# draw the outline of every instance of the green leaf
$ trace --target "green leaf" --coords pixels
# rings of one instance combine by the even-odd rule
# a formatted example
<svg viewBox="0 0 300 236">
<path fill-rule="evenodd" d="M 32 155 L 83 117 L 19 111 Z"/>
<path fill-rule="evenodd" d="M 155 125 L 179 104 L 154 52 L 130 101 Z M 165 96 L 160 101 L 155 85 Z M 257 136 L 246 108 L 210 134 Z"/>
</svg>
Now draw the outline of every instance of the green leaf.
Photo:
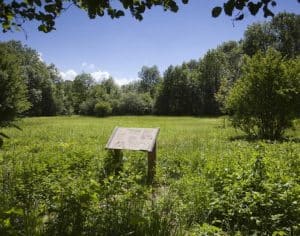
<svg viewBox="0 0 300 236">
<path fill-rule="evenodd" d="M 136 13 L 135 18 L 140 21 L 143 20 L 143 16 L 141 14 L 137 14 Z"/>
<path fill-rule="evenodd" d="M 56 11 L 56 5 L 54 4 L 50 4 L 48 5 L 47 5 L 44 7 L 47 12 L 51 13 L 55 13 Z"/>
<path fill-rule="evenodd" d="M 222 10 L 222 8 L 220 7 L 214 7 L 212 11 L 212 15 L 213 17 L 217 17 L 221 14 Z"/>
<path fill-rule="evenodd" d="M 104 16 L 104 12 L 102 8 L 98 8 L 100 9 L 97 9 L 97 15 L 101 17 L 102 16 Z"/>
<path fill-rule="evenodd" d="M 235 6 L 235 2 L 234 0 L 230 0 L 225 3 L 224 4 L 224 10 L 226 15 L 232 16 L 233 11 Z"/>
<path fill-rule="evenodd" d="M 249 2 L 248 5 L 247 4 L 249 10 L 252 15 L 256 15 L 260 8 L 261 8 L 262 4 L 260 3 L 254 4 L 253 2 Z"/>
<path fill-rule="evenodd" d="M 12 214 L 22 216 L 24 215 L 23 209 L 19 208 L 16 208 L 14 207 L 4 213 L 11 215 Z"/>
<path fill-rule="evenodd" d="M 125 15 L 123 11 L 119 10 L 116 12 L 116 17 L 118 18 Z"/>
<path fill-rule="evenodd" d="M 274 17 L 274 13 L 266 6 L 263 7 L 264 15 L 265 18 L 269 16 Z"/>
<path fill-rule="evenodd" d="M 179 8 L 177 4 L 174 2 L 170 2 L 170 7 L 171 11 L 176 12 L 177 12 Z"/>
<path fill-rule="evenodd" d="M 236 17 L 235 16 L 235 20 L 243 20 L 244 18 L 244 14 L 242 14 Z"/>
<path fill-rule="evenodd" d="M 9 228 L 11 226 L 10 219 L 8 218 L 4 220 L 4 226 L 5 228 Z"/>
<path fill-rule="evenodd" d="M 48 32 L 46 25 L 40 25 L 38 28 L 38 30 L 46 33 L 47 32 Z"/>
</svg>

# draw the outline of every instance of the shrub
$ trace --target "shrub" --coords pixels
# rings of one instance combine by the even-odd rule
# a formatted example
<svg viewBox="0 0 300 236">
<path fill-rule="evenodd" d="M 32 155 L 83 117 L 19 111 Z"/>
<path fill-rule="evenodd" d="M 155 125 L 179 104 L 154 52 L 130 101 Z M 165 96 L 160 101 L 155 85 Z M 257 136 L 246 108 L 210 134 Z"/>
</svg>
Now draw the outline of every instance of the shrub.
<svg viewBox="0 0 300 236">
<path fill-rule="evenodd" d="M 151 97 L 148 93 L 141 94 L 137 93 L 128 93 L 124 95 L 120 104 L 120 112 L 121 114 L 140 115 L 152 114 L 153 101 Z"/>
<path fill-rule="evenodd" d="M 292 126 L 292 121 L 300 107 L 300 59 L 288 60 L 282 57 L 280 53 L 273 49 L 270 49 L 264 54 L 260 51 L 251 58 L 246 57 L 243 69 L 243 75 L 241 79 L 237 81 L 230 92 L 226 102 L 226 107 L 231 117 L 233 125 L 245 131 L 248 135 L 252 135 L 267 139 L 276 139 L 281 138 L 285 130 Z"/>
<path fill-rule="evenodd" d="M 110 103 L 112 108 L 112 115 L 119 115 L 120 113 L 120 105 L 121 101 L 118 99 L 110 99 Z"/>
<path fill-rule="evenodd" d="M 112 108 L 110 104 L 110 103 L 103 101 L 101 102 L 99 102 L 95 104 L 94 111 L 95 115 L 103 117 L 104 116 L 110 115 L 112 112 Z"/>
<path fill-rule="evenodd" d="M 83 102 L 79 105 L 79 113 L 83 115 L 93 115 L 94 113 L 94 109 L 96 102 L 94 99 L 89 99 Z"/>
</svg>

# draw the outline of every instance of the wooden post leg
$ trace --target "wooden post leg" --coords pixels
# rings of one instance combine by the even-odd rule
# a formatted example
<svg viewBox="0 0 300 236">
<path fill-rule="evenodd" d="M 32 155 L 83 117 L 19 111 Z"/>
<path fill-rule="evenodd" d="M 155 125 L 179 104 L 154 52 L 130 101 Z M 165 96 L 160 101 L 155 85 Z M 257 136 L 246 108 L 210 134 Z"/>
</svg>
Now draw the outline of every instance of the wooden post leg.
<svg viewBox="0 0 300 236">
<path fill-rule="evenodd" d="M 156 144 L 155 144 L 153 149 L 152 152 L 148 152 L 148 178 L 147 180 L 148 184 L 152 184 L 153 183 L 154 175 L 155 177 L 156 167 Z"/>
<path fill-rule="evenodd" d="M 123 154 L 121 150 L 115 149 L 113 151 L 113 155 L 115 167 L 115 174 L 117 174 L 122 170 L 123 160 L 122 161 L 123 157 Z"/>
</svg>

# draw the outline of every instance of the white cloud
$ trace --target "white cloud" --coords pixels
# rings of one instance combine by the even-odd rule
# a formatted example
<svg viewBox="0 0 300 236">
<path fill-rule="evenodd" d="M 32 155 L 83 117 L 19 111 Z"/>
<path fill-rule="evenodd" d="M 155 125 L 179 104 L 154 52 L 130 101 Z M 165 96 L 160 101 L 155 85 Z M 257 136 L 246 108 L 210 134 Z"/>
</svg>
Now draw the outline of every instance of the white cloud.
<svg viewBox="0 0 300 236">
<path fill-rule="evenodd" d="M 68 70 L 65 72 L 60 72 L 60 74 L 63 80 L 74 80 L 74 78 L 78 75 L 77 72 L 71 69 L 69 70 Z"/>
<path fill-rule="evenodd" d="M 91 75 L 97 82 L 99 82 L 104 79 L 108 79 L 110 76 L 110 74 L 108 72 L 99 70 L 98 71 L 92 72 Z"/>
<path fill-rule="evenodd" d="M 120 86 L 127 84 L 130 84 L 128 83 L 136 81 L 139 79 L 137 78 L 114 78 L 115 82 Z"/>
<path fill-rule="evenodd" d="M 105 79 L 107 79 L 111 77 L 111 75 L 109 72 L 100 70 L 95 70 L 97 71 L 90 72 L 91 75 L 96 82 L 100 82 Z M 75 70 L 71 69 L 64 71 L 61 71 L 60 74 L 63 80 L 69 80 L 73 81 L 78 74 Z M 139 78 L 129 78 L 123 77 L 119 78 L 117 77 L 113 77 L 114 81 L 120 86 L 139 80 Z M 82 65 L 89 66 L 89 64 L 85 64 L 85 62 L 83 62 Z"/>
<path fill-rule="evenodd" d="M 83 62 L 81 65 L 82 67 L 86 67 L 87 66 L 87 62 Z"/>
<path fill-rule="evenodd" d="M 109 72 L 100 70 L 98 70 L 90 73 L 92 77 L 97 81 L 95 82 L 100 82 L 105 79 L 108 79 L 112 75 Z M 133 81 L 138 80 L 138 78 L 116 78 L 112 76 L 116 83 L 121 86 L 122 85 L 127 84 Z"/>
</svg>

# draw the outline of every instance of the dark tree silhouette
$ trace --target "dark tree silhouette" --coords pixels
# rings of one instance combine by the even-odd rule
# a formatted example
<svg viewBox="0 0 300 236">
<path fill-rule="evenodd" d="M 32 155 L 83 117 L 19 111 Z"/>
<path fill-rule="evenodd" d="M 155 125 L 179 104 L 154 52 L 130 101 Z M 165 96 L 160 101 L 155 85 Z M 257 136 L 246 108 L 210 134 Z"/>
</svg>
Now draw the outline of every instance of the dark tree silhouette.
<svg viewBox="0 0 300 236">
<path fill-rule="evenodd" d="M 39 0 L 17 1 L 16 0 L 8 1 L 0 0 L 0 22 L 3 32 L 12 31 L 20 28 L 24 22 L 34 20 L 39 22 L 38 31 L 49 32 L 55 29 L 55 24 L 56 18 L 73 5 L 87 12 L 89 18 L 93 19 L 97 17 L 101 17 L 107 14 L 113 19 L 118 18 L 125 15 L 125 11 L 128 10 L 135 19 L 142 20 L 144 12 L 155 6 L 160 6 L 166 11 L 177 12 L 179 8 L 176 0 L 143 0 L 139 1 L 129 0 L 120 0 L 116 1 L 108 0 L 80 0 L 51 0 L 43 1 Z M 260 0 L 256 1 L 242 0 L 224 0 L 223 6 L 217 6 L 212 9 L 212 16 L 217 17 L 224 11 L 225 15 L 232 16 L 236 20 L 242 20 L 244 17 L 243 9 L 248 9 L 252 15 L 256 15 L 261 9 L 266 17 L 274 15 L 270 8 L 277 5 L 275 0 Z M 187 4 L 189 0 L 181 0 L 182 4 Z"/>
</svg>

